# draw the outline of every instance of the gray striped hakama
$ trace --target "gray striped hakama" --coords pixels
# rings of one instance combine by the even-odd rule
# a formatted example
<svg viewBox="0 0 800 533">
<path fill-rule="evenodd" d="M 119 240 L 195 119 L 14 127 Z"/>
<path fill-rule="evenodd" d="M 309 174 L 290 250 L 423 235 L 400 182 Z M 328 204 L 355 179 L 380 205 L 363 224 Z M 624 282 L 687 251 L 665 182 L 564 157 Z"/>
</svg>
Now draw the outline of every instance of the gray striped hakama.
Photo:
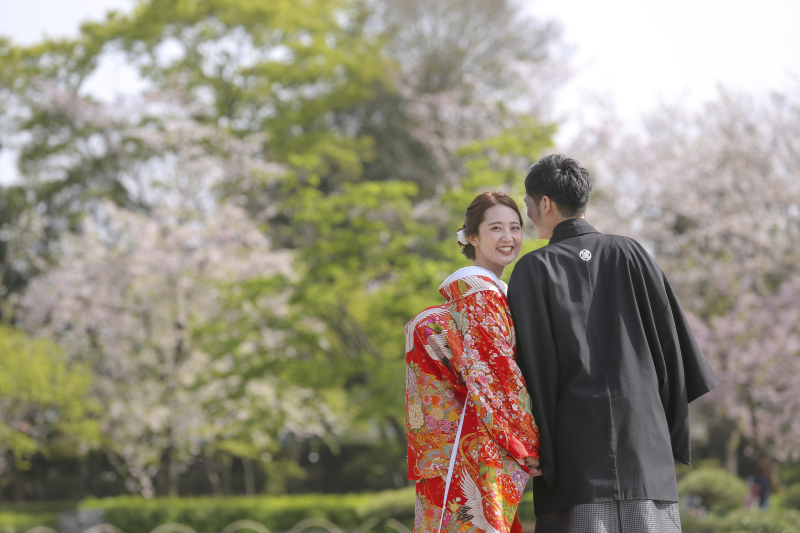
<svg viewBox="0 0 800 533">
<path fill-rule="evenodd" d="M 537 514 L 535 533 L 681 533 L 679 503 L 648 500 L 622 500 L 619 501 L 600 502 L 576 505 L 557 512 Z"/>
</svg>

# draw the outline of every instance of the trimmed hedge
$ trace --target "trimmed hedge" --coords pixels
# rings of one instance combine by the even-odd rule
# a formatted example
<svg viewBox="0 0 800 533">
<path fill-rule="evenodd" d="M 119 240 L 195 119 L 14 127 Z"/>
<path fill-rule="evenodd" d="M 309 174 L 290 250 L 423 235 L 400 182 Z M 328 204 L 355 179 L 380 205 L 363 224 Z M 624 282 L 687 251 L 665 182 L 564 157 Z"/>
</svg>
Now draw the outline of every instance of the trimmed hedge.
<svg viewBox="0 0 800 533">
<path fill-rule="evenodd" d="M 720 514 L 725 514 L 735 509 L 740 508 L 747 495 L 747 486 L 745 482 L 737 477 L 732 475 L 723 469 L 715 467 L 704 467 L 696 470 L 683 477 L 678 485 L 679 492 L 682 496 L 689 495 L 699 496 L 710 511 Z"/>
<path fill-rule="evenodd" d="M 52 512 L 38 513 L 30 513 L 10 511 L 0 511 L 0 533 L 20 533 L 37 526 L 46 526 L 55 528 L 58 523 L 57 514 Z"/>
<path fill-rule="evenodd" d="M 800 533 L 800 512 L 792 510 L 774 509 L 764 511 L 756 509 L 735 511 L 722 519 L 720 525 L 719 532 L 778 533 Z"/>
<path fill-rule="evenodd" d="M 80 510 L 102 510 L 105 521 L 114 525 L 126 533 L 147 533 L 161 524 L 175 522 L 187 525 L 199 533 L 218 533 L 235 521 L 246 519 L 255 520 L 275 532 L 288 530 L 302 520 L 313 517 L 329 520 L 343 530 L 353 530 L 372 518 L 376 521 L 392 518 L 413 527 L 415 496 L 414 487 L 369 494 L 322 494 L 216 498 L 210 497 L 188 498 L 161 498 L 147 499 L 129 496 L 87 500 L 80 504 Z M 392 531 L 382 525 L 370 531 Z"/>
<path fill-rule="evenodd" d="M 135 496 L 127 496 L 86 500 L 78 504 L 74 502 L 28 502 L 20 504 L 0 504 L 0 533 L 21 533 L 33 527 L 42 525 L 57 528 L 57 512 L 63 510 L 102 511 L 103 520 L 116 526 L 126 533 L 147 533 L 159 525 L 171 522 L 183 523 L 200 533 L 218 533 L 235 521 L 246 519 L 258 521 L 274 532 L 285 531 L 306 518 L 315 517 L 329 520 L 345 531 L 353 530 L 367 522 L 376 524 L 368 533 L 397 533 L 383 524 L 389 518 L 398 520 L 413 530 L 415 495 L 414 486 L 398 490 L 360 494 L 322 494 L 215 498 L 209 497 L 185 498 L 156 498 L 150 500 Z M 520 520 L 528 524 L 535 522 L 531 491 L 523 495 L 519 510 Z"/>
<path fill-rule="evenodd" d="M 792 509 L 800 511 L 800 484 L 795 484 L 787 489 L 783 499 L 783 506 L 788 509 Z"/>
<path fill-rule="evenodd" d="M 58 512 L 74 509 L 78 502 L 71 501 L 57 501 L 37 502 L 0 502 L 0 533 L 21 533 L 35 526 L 46 526 L 58 529 Z"/>
<path fill-rule="evenodd" d="M 720 526 L 718 517 L 712 515 L 710 516 L 701 517 L 681 514 L 681 527 L 683 533 L 717 533 Z"/>
<path fill-rule="evenodd" d="M 780 509 L 761 510 L 757 509 L 743 509 L 732 512 L 724 517 L 713 515 L 702 517 L 681 516 L 682 530 L 685 533 L 800 533 L 800 512 L 792 510 Z"/>
</svg>

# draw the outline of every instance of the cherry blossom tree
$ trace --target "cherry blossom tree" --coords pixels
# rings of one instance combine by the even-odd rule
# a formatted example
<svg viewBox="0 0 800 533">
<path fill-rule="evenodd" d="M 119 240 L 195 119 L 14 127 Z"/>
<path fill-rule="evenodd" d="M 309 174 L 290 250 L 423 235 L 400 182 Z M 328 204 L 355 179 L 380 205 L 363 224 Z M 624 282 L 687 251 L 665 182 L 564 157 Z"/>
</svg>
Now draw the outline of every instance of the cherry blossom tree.
<svg viewBox="0 0 800 533">
<path fill-rule="evenodd" d="M 273 179 L 278 168 L 260 162 L 254 155 L 258 143 L 228 137 L 214 128 L 197 124 L 171 111 L 170 101 L 148 102 L 161 110 L 144 123 L 134 114 L 78 104 L 68 95 L 52 101 L 70 112 L 88 114 L 128 143 L 134 143 L 152 157 L 133 159 L 120 178 L 147 208 L 143 211 L 132 211 L 105 200 L 91 203 L 78 233 L 64 233 L 54 246 L 54 263 L 33 280 L 20 303 L 24 327 L 61 342 L 72 360 L 92 365 L 94 393 L 104 404 L 101 428 L 120 470 L 130 474 L 129 488 L 151 496 L 155 491 L 154 481 L 160 470 L 166 473 L 168 494 L 177 494 L 178 473 L 216 442 L 244 440 L 250 456 L 261 457 L 282 433 L 313 434 L 322 432 L 318 425 L 334 415 L 319 407 L 317 394 L 265 374 L 245 380 L 235 367 L 242 362 L 241 354 L 257 357 L 279 357 L 286 347 L 267 321 L 280 319 L 286 308 L 287 292 L 279 289 L 261 297 L 258 307 L 231 308 L 226 295 L 242 284 L 280 276 L 289 279 L 293 276 L 291 252 L 273 250 L 265 233 L 244 208 L 241 195 L 220 193 L 224 190 L 246 191 L 250 180 Z M 215 340 L 196 333 L 209 325 L 233 324 L 247 314 L 261 322 L 258 342 L 242 338 L 212 356 L 204 348 Z M 216 341 L 226 344 L 225 329 L 220 327 Z"/>
<path fill-rule="evenodd" d="M 719 416 L 734 422 L 735 426 L 752 444 L 757 451 L 781 462 L 800 460 L 800 393 L 796 390 L 800 371 L 800 306 L 797 300 L 800 289 L 798 277 L 793 277 L 780 285 L 775 293 L 759 295 L 752 292 L 742 295 L 731 310 L 724 315 L 712 317 L 708 323 L 696 319 L 693 327 L 720 380 L 721 386 L 713 401 L 717 407 Z"/>
<path fill-rule="evenodd" d="M 27 207 L 2 229 L 11 250 L 0 267 L 20 277 L 5 300 L 30 331 L 40 331 L 70 347 L 71 356 L 91 360 L 98 374 L 98 394 L 120 410 L 104 422 L 120 471 L 131 471 L 131 486 L 146 493 L 174 491 L 175 470 L 201 453 L 216 491 L 225 490 L 213 463 L 225 453 L 241 457 L 252 482 L 252 463 L 260 461 L 274 491 L 289 448 L 297 450 L 312 436 L 324 438 L 334 452 L 337 437 L 349 431 L 373 446 L 381 464 L 391 463 L 387 477 L 395 486 L 403 486 L 402 376 L 402 327 L 411 315 L 438 298 L 437 283 L 463 261 L 451 239 L 463 213 L 462 199 L 487 186 L 507 186 L 515 168 L 549 142 L 554 128 L 541 125 L 548 93 L 563 77 L 557 27 L 526 16 L 507 0 L 452 2 L 312 1 L 301 6 L 233 0 L 174 3 L 151 0 L 97 23 L 83 25 L 78 37 L 28 48 L 10 46 L 0 61 L 0 99 L 12 98 L 19 115 L 4 115 L 17 148 Z M 152 91 L 103 106 L 86 95 L 84 82 L 111 49 L 137 70 Z M 246 265 L 263 260 L 272 266 L 260 273 Z M 193 372 L 205 372 L 214 379 L 200 386 Z M 509 141 L 519 130 L 530 144 Z M 27 279 L 35 280 L 16 308 Z M 162 489 L 164 471 L 172 481 L 168 491 Z M 148 392 L 130 390 L 139 382 Z"/>
<path fill-rule="evenodd" d="M 554 22 L 543 20 L 523 12 L 520 6 L 508 0 L 444 0 L 440 2 L 411 0 L 403 2 L 373 2 L 381 30 L 387 39 L 385 51 L 395 64 L 392 79 L 402 100 L 401 107 L 412 124 L 411 134 L 432 152 L 448 185 L 457 184 L 463 169 L 458 152 L 464 144 L 493 137 L 531 117 L 544 121 L 554 119 L 548 111 L 556 90 L 568 77 L 567 51 L 560 41 L 561 28 Z"/>
</svg>

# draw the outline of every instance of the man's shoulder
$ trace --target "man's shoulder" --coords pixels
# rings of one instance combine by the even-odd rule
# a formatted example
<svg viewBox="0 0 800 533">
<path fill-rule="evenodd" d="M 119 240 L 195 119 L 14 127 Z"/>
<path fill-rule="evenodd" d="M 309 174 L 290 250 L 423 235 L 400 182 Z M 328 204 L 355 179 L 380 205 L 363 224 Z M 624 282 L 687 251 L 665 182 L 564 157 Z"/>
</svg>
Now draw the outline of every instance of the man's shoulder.
<svg viewBox="0 0 800 533">
<path fill-rule="evenodd" d="M 531 251 L 521 256 L 517 262 L 515 269 L 520 266 L 528 268 L 536 268 L 537 265 L 545 264 L 553 253 L 557 253 L 551 244 L 546 245 Z"/>
<path fill-rule="evenodd" d="M 582 238 L 593 241 L 601 246 L 615 248 L 623 252 L 635 255 L 644 255 L 651 257 L 644 247 L 637 241 L 630 237 L 620 235 L 599 233 L 594 233 Z M 548 244 L 527 253 L 518 260 L 533 263 L 546 261 L 554 256 L 566 253 L 571 253 L 571 250 L 577 246 L 582 246 L 579 238 L 575 237 Z"/>
<path fill-rule="evenodd" d="M 548 244 L 524 254 L 518 261 L 518 265 L 533 267 L 550 263 L 558 257 L 565 254 L 572 255 L 576 247 L 582 247 L 590 240 L 599 248 L 616 251 L 616 255 L 624 255 L 630 258 L 639 260 L 651 265 L 658 266 L 654 258 L 643 245 L 633 238 L 623 235 L 600 233 L 593 233 L 580 238 L 576 237 Z"/>
<path fill-rule="evenodd" d="M 623 254 L 630 258 L 639 260 L 650 266 L 657 266 L 655 259 L 647 250 L 643 245 L 636 240 L 630 237 L 620 235 L 608 234 L 603 234 L 599 236 L 600 241 L 603 245 L 616 250 L 618 253 Z"/>
<path fill-rule="evenodd" d="M 542 268 L 547 269 L 561 262 L 564 256 L 572 257 L 577 249 L 587 247 L 594 257 L 606 259 L 618 264 L 620 260 L 629 262 L 635 270 L 643 270 L 657 275 L 661 270 L 655 259 L 642 244 L 633 238 L 621 235 L 598 233 L 585 236 L 582 240 L 577 238 L 563 240 L 555 243 L 545 245 L 522 256 L 516 265 L 525 269 L 537 270 Z"/>
<path fill-rule="evenodd" d="M 643 245 L 633 238 L 624 235 L 608 234 L 597 234 L 598 241 L 609 246 L 613 246 L 630 253 L 638 255 L 643 253 L 649 255 Z"/>
</svg>

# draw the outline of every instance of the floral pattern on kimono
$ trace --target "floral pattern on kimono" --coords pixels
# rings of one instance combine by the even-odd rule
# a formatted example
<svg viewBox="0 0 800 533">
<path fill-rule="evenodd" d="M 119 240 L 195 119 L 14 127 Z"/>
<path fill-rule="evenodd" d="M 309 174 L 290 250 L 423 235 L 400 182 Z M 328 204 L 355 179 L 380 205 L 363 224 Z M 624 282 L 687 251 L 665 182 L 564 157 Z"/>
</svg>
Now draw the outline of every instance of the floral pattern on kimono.
<svg viewBox="0 0 800 533">
<path fill-rule="evenodd" d="M 469 531 L 476 526 L 481 530 L 505 532 L 515 530 L 516 508 L 528 478 L 524 456 L 538 457 L 538 433 L 531 413 L 530 400 L 520 370 L 516 364 L 514 331 L 505 295 L 499 285 L 489 276 L 466 275 L 440 288 L 447 303 L 424 310 L 406 326 L 406 427 L 408 446 L 409 478 L 418 480 L 415 531 L 438 531 L 444 505 L 443 531 Z M 446 504 L 444 504 L 444 478 L 447 474 L 460 418 L 466 405 L 466 410 L 457 457 Z"/>
</svg>

